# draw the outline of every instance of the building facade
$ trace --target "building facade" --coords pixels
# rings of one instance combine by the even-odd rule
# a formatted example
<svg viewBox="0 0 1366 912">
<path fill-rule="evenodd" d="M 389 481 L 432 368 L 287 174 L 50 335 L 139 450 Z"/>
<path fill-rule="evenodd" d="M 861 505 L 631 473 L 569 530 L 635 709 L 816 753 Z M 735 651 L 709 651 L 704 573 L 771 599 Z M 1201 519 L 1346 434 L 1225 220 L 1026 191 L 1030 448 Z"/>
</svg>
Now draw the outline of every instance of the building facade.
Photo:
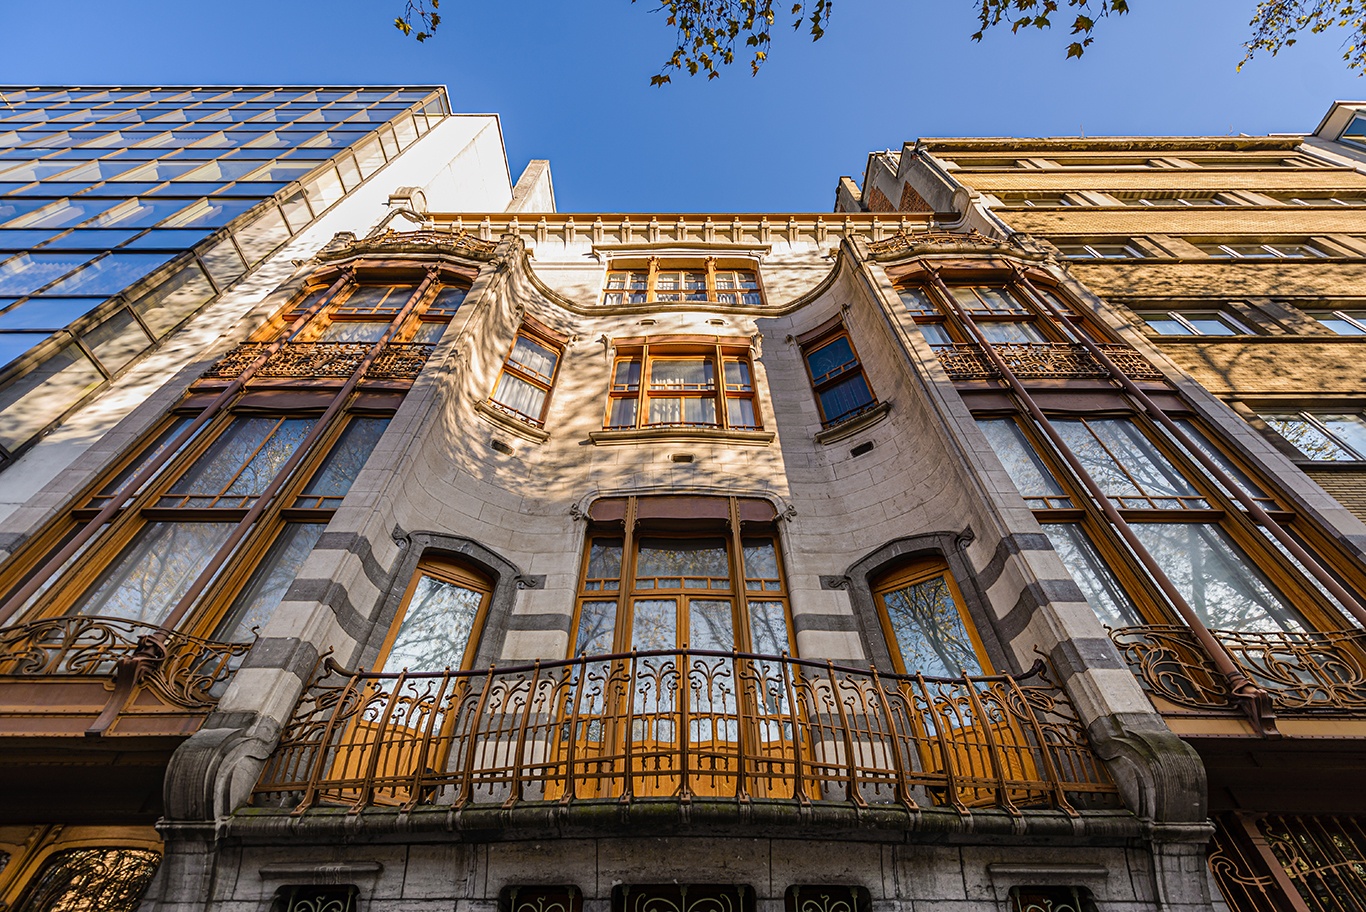
<svg viewBox="0 0 1366 912">
<path fill-rule="evenodd" d="M 1056 236 L 1014 227 L 943 155 L 917 147 L 873 158 L 863 188 L 843 181 L 835 214 L 556 213 L 544 162 L 482 203 L 434 193 L 440 182 L 497 182 L 427 137 L 422 168 L 375 176 L 345 217 L 279 251 L 276 272 L 225 294 L 167 341 L 185 359 L 176 372 L 120 376 L 0 473 L 12 492 L 0 578 L 0 900 L 15 910 L 507 910 L 511 912 L 922 912 L 1348 908 L 1362 886 L 1357 825 L 1365 526 L 1279 446 L 1135 323 L 1102 274 L 1084 274 Z M 82 450 L 35 485 L 25 462 L 56 461 L 84 427 Z M 1322 158 L 1304 137 L 1256 141 L 1284 157 Z M 1311 869 L 1297 862 L 1325 844 L 1338 854 Z"/>
</svg>

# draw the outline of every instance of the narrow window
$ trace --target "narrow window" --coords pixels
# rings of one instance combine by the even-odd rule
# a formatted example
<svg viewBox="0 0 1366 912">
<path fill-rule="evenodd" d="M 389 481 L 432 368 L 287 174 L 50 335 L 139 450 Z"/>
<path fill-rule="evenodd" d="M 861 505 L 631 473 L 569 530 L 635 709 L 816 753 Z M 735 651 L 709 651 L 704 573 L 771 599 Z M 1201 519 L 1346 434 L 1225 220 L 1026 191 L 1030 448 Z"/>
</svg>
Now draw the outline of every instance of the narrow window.
<svg viewBox="0 0 1366 912">
<path fill-rule="evenodd" d="M 561 343 L 525 325 L 517 335 L 490 399 L 490 405 L 502 412 L 536 427 L 543 426 L 550 393 L 553 387 L 562 350 Z"/>
<path fill-rule="evenodd" d="M 390 671 L 439 671 L 446 668 L 460 670 L 470 667 L 492 590 L 488 579 L 459 565 L 436 561 L 424 561 L 410 584 L 381 652 L 381 659 L 375 666 Z"/>
<path fill-rule="evenodd" d="M 865 376 L 849 335 L 841 328 L 836 335 L 804 347 L 805 361 L 821 415 L 823 426 L 829 426 L 858 415 L 877 405 L 877 400 Z"/>
<path fill-rule="evenodd" d="M 885 635 L 897 673 L 945 677 L 990 673 L 990 663 L 985 660 L 985 651 L 970 620 L 964 613 L 961 594 L 943 562 L 927 561 L 913 564 L 883 578 L 874 585 L 874 593 Z"/>
</svg>

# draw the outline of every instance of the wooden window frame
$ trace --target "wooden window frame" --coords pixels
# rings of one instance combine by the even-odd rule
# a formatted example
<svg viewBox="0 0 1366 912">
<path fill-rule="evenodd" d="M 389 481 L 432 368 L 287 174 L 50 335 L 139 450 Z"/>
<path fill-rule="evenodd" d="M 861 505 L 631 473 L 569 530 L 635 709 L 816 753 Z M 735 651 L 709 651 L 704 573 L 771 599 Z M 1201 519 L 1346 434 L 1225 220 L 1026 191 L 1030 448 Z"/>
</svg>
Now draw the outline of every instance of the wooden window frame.
<svg viewBox="0 0 1366 912">
<path fill-rule="evenodd" d="M 911 561 L 881 574 L 872 581 L 871 590 L 881 629 L 896 673 L 904 675 L 918 673 L 921 669 L 907 669 L 885 602 L 885 596 L 889 593 L 940 577 L 945 579 L 956 609 L 982 669 L 979 675 L 993 675 L 995 666 L 968 608 L 967 603 L 946 561 L 938 557 L 927 557 Z"/>
<path fill-rule="evenodd" d="M 643 339 L 623 340 L 617 344 L 611 370 L 603 429 L 611 431 L 694 429 L 746 432 L 763 430 L 763 420 L 758 406 L 757 387 L 751 343 L 748 338 L 726 339 L 715 337 L 647 337 Z M 650 380 L 654 363 L 671 360 L 702 360 L 711 365 L 713 381 L 709 389 L 676 389 L 667 387 L 653 388 Z M 684 422 L 652 423 L 649 418 L 651 401 L 655 399 L 695 399 L 712 401 L 716 419 L 713 423 L 691 424 Z M 749 401 L 754 417 L 754 425 L 731 425 L 729 404 L 733 401 Z M 727 363 L 740 363 L 749 374 L 748 388 L 730 386 L 726 373 Z M 634 401 L 635 411 L 633 424 L 613 424 L 613 413 L 617 402 Z M 617 377 L 621 364 L 639 364 L 639 381 L 634 384 L 617 384 Z"/>
<path fill-rule="evenodd" d="M 424 576 L 479 593 L 482 598 L 474 616 L 459 668 L 452 668 L 451 671 L 466 671 L 472 668 L 483 633 L 493 596 L 494 584 L 488 577 L 458 561 L 439 557 L 422 557 L 406 587 L 398 608 L 391 622 L 374 661 L 372 670 L 394 672 L 400 669 L 385 669 L 385 665 L 405 620 L 416 588 Z M 444 669 L 413 669 L 408 671 L 440 671 Z"/>
<path fill-rule="evenodd" d="M 723 307 L 764 307 L 766 298 L 758 265 L 749 261 L 739 262 L 709 257 L 700 260 L 651 257 L 643 263 L 629 259 L 609 263 L 600 300 L 604 306 L 689 305 L 709 305 Z M 680 288 L 659 289 L 660 273 L 680 273 Z M 705 277 L 705 289 L 688 288 L 687 273 L 699 274 Z M 622 288 L 611 288 L 614 275 L 626 275 Z M 732 287 L 721 288 L 720 277 L 730 275 Z M 629 301 L 631 293 L 643 293 L 644 301 Z M 753 287 L 743 287 L 743 275 L 753 279 Z M 752 303 L 744 302 L 744 296 L 752 293 L 758 300 Z M 633 285 L 633 277 L 643 277 L 642 285 Z M 722 295 L 734 295 L 735 301 L 722 301 Z M 613 295 L 620 296 L 621 300 L 611 300 Z"/>
<path fill-rule="evenodd" d="M 413 341 L 421 324 L 437 324 L 448 325 L 459 308 L 433 308 L 442 292 L 453 289 L 469 293 L 465 282 L 451 279 L 440 279 L 432 283 L 402 323 L 394 327 L 394 320 L 421 283 L 421 278 L 415 277 L 406 282 L 383 282 L 369 280 L 351 283 L 343 289 L 303 326 L 289 342 L 318 342 L 331 326 L 348 323 L 386 323 L 394 331 L 390 341 L 396 343 Z M 296 317 L 306 309 L 314 296 L 323 292 L 328 285 L 315 281 L 302 291 L 251 339 L 256 342 L 275 342 Z M 360 310 L 349 308 L 348 304 L 361 288 L 386 287 L 395 289 L 381 301 L 387 306 L 380 309 Z M 401 290 L 406 290 L 408 295 L 400 296 Z"/>
<path fill-rule="evenodd" d="M 567 338 L 555 332 L 548 327 L 529 317 L 524 319 L 514 336 L 487 401 L 488 406 L 500 414 L 537 428 L 543 428 L 553 392 L 563 360 Z M 529 416 L 499 401 L 495 397 L 505 375 L 521 381 L 539 390 L 544 394 L 539 415 Z M 555 362 L 551 376 L 547 378 L 513 360 L 518 342 L 524 340 L 554 352 Z"/>
<path fill-rule="evenodd" d="M 865 370 L 852 336 L 842 321 L 837 316 L 830 324 L 820 327 L 814 332 L 798 339 L 803 362 L 818 410 L 823 428 L 829 428 L 854 419 L 875 409 L 879 404 L 879 400 Z M 822 393 L 856 375 L 861 376 L 870 395 L 870 401 L 850 411 L 833 418 L 826 414 L 821 398 Z M 842 338 L 847 341 L 854 359 L 847 363 L 837 372 L 829 373 L 818 378 L 812 373 L 810 356 Z"/>
</svg>

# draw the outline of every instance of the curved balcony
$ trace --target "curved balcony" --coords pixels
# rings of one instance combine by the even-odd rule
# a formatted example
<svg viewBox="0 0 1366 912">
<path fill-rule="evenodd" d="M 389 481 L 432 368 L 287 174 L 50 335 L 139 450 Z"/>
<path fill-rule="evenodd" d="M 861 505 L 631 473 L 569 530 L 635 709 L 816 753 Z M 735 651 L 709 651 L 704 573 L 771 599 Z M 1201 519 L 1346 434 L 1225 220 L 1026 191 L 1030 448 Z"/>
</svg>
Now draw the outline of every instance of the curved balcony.
<svg viewBox="0 0 1366 912">
<path fill-rule="evenodd" d="M 996 344 L 991 347 L 1020 380 L 1054 379 L 1103 379 L 1109 376 L 1107 369 L 1092 357 L 1083 345 L 1064 343 L 1040 343 L 1036 344 Z M 941 364 L 952 380 L 996 379 L 1000 375 L 980 345 L 969 343 L 933 346 Z M 1117 367 L 1132 379 L 1142 381 L 1163 380 L 1163 374 L 1135 350 L 1123 345 L 1103 344 L 1098 346 Z"/>
<path fill-rule="evenodd" d="M 124 619 L 73 615 L 34 621 L 0 630 L 0 735 L 188 735 L 196 731 L 213 706 L 250 643 L 220 643 Z"/>
<path fill-rule="evenodd" d="M 1248 632 L 1213 630 L 1213 634 L 1245 676 L 1268 694 L 1273 710 L 1288 714 L 1366 714 L 1366 630 L 1317 632 Z M 1187 627 L 1176 625 L 1123 627 L 1111 630 L 1109 634 L 1127 663 L 1149 694 L 1179 709 L 1202 711 L 1235 709 L 1228 685 Z"/>
<path fill-rule="evenodd" d="M 1074 814 L 1080 809 L 1119 807 L 1117 789 L 1092 751 L 1074 709 L 1040 662 L 1026 675 L 943 678 L 901 676 L 784 657 L 683 649 L 598 656 L 476 672 L 378 673 L 346 671 L 330 661 L 308 687 L 255 789 L 257 807 L 294 807 L 296 814 L 317 806 L 494 808 L 599 802 L 623 805 L 655 799 L 683 803 L 707 798 L 809 806 L 827 803 L 850 807 L 1000 809 L 1015 815 L 1038 808 Z"/>
</svg>

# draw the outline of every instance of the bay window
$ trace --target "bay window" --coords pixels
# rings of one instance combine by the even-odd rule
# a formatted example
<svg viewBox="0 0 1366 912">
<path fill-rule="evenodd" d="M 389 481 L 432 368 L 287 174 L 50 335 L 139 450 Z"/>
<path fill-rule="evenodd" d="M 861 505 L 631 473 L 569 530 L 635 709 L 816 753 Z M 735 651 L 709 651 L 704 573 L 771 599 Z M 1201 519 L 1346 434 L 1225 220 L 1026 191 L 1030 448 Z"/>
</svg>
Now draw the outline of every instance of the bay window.
<svg viewBox="0 0 1366 912">
<path fill-rule="evenodd" d="M 712 303 L 722 305 L 756 307 L 764 303 L 757 270 L 750 265 L 729 265 L 712 258 L 701 260 L 674 260 L 651 258 L 644 262 L 614 261 L 608 271 L 602 301 L 607 306 L 658 304 L 699 304 Z"/>
<path fill-rule="evenodd" d="M 609 391 L 605 428 L 615 430 L 635 428 L 712 428 L 744 431 L 759 429 L 760 423 L 755 404 L 755 391 L 748 339 L 702 339 L 663 338 L 619 341 Z"/>
</svg>

